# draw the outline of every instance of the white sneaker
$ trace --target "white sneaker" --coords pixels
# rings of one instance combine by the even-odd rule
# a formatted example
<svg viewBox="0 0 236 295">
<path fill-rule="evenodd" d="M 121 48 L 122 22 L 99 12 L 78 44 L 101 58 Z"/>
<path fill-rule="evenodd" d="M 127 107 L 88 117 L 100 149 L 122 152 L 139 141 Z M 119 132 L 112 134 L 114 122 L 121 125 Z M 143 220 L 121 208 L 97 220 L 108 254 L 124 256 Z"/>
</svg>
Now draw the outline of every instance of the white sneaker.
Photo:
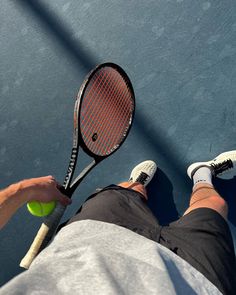
<svg viewBox="0 0 236 295">
<path fill-rule="evenodd" d="M 203 162 L 199 162 L 191 164 L 188 168 L 187 171 L 188 176 L 192 179 L 195 172 L 201 167 L 206 167 L 210 168 L 214 177 L 218 177 L 224 179 L 229 179 L 233 178 L 236 174 L 236 150 L 231 151 L 225 152 L 219 155 L 214 159 L 209 161 Z"/>
<path fill-rule="evenodd" d="M 156 163 L 150 160 L 148 160 L 139 164 L 132 170 L 129 181 L 136 182 L 138 182 L 145 186 L 149 185 L 148 184 L 152 179 L 156 171 L 157 167 Z"/>
</svg>

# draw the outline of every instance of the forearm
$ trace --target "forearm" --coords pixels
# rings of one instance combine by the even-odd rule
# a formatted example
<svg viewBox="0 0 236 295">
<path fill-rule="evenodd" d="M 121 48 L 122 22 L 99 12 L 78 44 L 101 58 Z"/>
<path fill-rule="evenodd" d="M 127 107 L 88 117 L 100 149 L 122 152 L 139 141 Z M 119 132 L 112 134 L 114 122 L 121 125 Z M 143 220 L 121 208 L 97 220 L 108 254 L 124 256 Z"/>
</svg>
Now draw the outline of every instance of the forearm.
<svg viewBox="0 0 236 295">
<path fill-rule="evenodd" d="M 3 227 L 17 210 L 28 201 L 29 196 L 27 193 L 27 184 L 24 180 L 19 182 L 11 185 L 5 189 L 1 190 L 0 193 L 0 229 L 3 228 Z"/>
<path fill-rule="evenodd" d="M 0 192 L 0 229 L 4 226 L 16 211 L 24 204 L 33 200 L 41 202 L 59 201 L 64 207 L 71 203 L 71 199 L 62 194 L 58 188 L 62 187 L 60 186 L 52 176 L 49 176 L 27 179 L 11 185 L 5 189 Z"/>
</svg>

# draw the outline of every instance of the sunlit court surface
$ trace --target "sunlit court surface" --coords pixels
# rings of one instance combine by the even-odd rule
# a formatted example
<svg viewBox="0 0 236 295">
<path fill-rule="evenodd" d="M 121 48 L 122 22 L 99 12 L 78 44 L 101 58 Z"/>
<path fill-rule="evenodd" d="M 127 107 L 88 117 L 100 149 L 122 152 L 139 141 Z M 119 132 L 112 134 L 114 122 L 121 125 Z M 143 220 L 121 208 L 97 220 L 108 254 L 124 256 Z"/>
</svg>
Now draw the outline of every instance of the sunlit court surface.
<svg viewBox="0 0 236 295">
<path fill-rule="evenodd" d="M 117 153 L 105 160 L 90 173 L 79 187 L 73 197 L 73 203 L 66 211 L 63 220 L 67 219 L 73 215 L 84 201 L 96 188 L 127 180 L 133 167 L 140 162 L 146 160 L 154 160 L 158 166 L 157 172 L 148 189 L 150 207 L 161 223 L 166 224 L 176 219 L 184 213 L 188 206 L 192 184 L 186 173 L 187 166 L 194 162 L 210 160 L 222 152 L 236 149 L 236 58 L 236 2 L 216 0 L 206 1 L 201 0 L 117 1 L 90 0 L 54 1 L 15 0 L 1 2 L 0 17 L 0 57 L 1 61 L 0 74 L 0 174 L 1 188 L 22 179 L 53 174 L 58 181 L 63 182 L 72 144 L 73 114 L 74 102 L 79 88 L 87 73 L 98 64 L 106 62 L 113 62 L 121 66 L 128 74 L 133 84 L 136 98 L 136 110 L 134 123 L 128 138 Z M 4 284 L 17 274 L 23 271 L 18 265 L 31 243 L 43 219 L 29 215 L 26 206 L 20 209 L 0 233 L 0 285 Z M 217 189 L 229 204 L 229 224 L 236 244 L 236 178 L 229 180 L 216 179 L 214 183 Z M 88 161 L 86 156 L 82 156 L 77 165 L 85 166 Z"/>
</svg>

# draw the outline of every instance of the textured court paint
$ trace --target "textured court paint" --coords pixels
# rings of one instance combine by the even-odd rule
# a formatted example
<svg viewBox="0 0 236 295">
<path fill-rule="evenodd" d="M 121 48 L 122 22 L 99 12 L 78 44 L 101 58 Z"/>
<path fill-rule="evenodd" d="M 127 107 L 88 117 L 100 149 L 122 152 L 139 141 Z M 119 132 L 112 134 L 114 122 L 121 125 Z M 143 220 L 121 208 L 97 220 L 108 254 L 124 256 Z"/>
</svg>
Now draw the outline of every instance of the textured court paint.
<svg viewBox="0 0 236 295">
<path fill-rule="evenodd" d="M 222 151 L 236 149 L 236 63 L 235 59 L 236 49 L 236 2 L 232 0 L 197 1 L 193 0 L 113 1 L 104 0 L 72 1 L 2 1 L 0 13 L 0 55 L 1 59 L 0 78 L 0 170 L 1 188 L 22 178 L 53 174 L 62 182 L 70 155 L 74 99 L 85 75 L 96 63 L 110 61 L 120 64 L 127 72 L 133 83 L 137 101 L 137 110 L 134 126 L 126 142 L 119 152 L 104 162 L 92 172 L 78 190 L 78 197 L 67 211 L 67 216 L 73 214 L 79 205 L 94 188 L 122 181 L 128 178 L 132 167 L 143 160 L 152 159 L 156 161 L 160 169 L 150 188 L 153 197 L 150 202 L 154 212 L 158 213 L 162 222 L 170 221 L 187 208 L 192 182 L 186 178 L 186 169 L 190 162 L 212 158 Z M 23 207 L 0 233 L 0 284 L 4 283 L 20 271 L 18 264 L 30 243 L 40 223 L 40 219 L 34 219 Z M 231 226 L 235 236 L 236 221 L 235 217 L 236 207 L 234 191 L 236 186 L 236 180 L 224 182 L 219 180 L 216 184 L 229 201 Z M 80 163 L 82 167 L 87 160 L 85 156 Z"/>
</svg>

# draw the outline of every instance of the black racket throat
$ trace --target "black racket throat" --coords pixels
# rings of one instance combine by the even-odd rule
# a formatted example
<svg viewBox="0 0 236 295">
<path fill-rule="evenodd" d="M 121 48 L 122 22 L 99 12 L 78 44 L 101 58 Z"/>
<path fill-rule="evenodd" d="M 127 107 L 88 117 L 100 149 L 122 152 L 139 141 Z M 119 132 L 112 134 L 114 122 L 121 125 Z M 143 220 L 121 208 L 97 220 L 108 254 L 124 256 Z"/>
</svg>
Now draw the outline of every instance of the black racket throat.
<svg viewBox="0 0 236 295">
<path fill-rule="evenodd" d="M 71 153 L 71 157 L 68 168 L 66 176 L 64 182 L 63 187 L 60 189 L 62 193 L 71 198 L 71 197 L 76 189 L 90 171 L 99 163 L 105 158 L 94 155 L 92 155 L 90 151 L 85 151 L 86 154 L 91 154 L 89 155 L 93 157 L 93 160 L 87 167 L 83 169 L 77 177 L 72 181 L 75 172 L 79 151 L 79 147 L 75 148 L 73 148 Z"/>
</svg>

